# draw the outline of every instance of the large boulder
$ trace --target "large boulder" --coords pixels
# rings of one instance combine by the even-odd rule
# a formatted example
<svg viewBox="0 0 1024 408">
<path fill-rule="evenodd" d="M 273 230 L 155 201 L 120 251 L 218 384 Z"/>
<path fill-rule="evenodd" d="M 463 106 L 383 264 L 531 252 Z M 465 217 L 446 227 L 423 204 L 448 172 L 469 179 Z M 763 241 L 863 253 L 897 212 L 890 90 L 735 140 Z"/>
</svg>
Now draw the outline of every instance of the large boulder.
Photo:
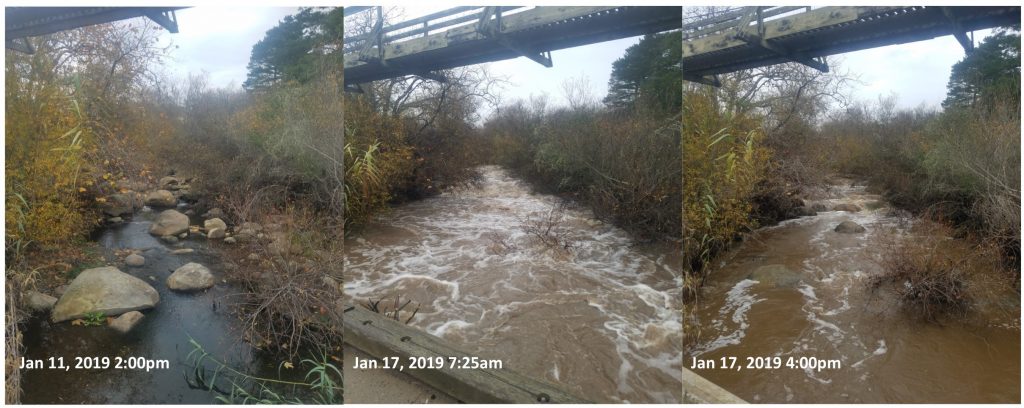
<svg viewBox="0 0 1024 408">
<path fill-rule="evenodd" d="M 177 199 L 174 194 L 167 190 L 157 190 L 149 193 L 146 197 L 145 204 L 152 207 L 174 207 L 177 203 Z"/>
<path fill-rule="evenodd" d="M 854 213 L 862 211 L 860 207 L 854 204 L 846 203 L 842 203 L 844 204 L 839 204 L 833 207 L 833 211 L 842 211 Z"/>
<path fill-rule="evenodd" d="M 213 286 L 215 280 L 212 274 L 208 268 L 198 263 L 191 262 L 177 269 L 167 278 L 166 283 L 171 290 L 192 291 L 206 289 Z"/>
<path fill-rule="evenodd" d="M 777 288 L 790 288 L 796 286 L 801 280 L 800 274 L 791 270 L 786 266 L 777 264 L 760 266 L 754 271 L 748 275 L 748 279 L 758 281 L 760 285 L 765 285 Z"/>
<path fill-rule="evenodd" d="M 104 214 L 113 217 L 118 217 L 124 215 L 128 215 L 132 213 L 134 209 L 134 199 L 128 194 L 113 194 L 108 197 L 101 207 Z"/>
<path fill-rule="evenodd" d="M 866 231 L 865 227 L 862 226 L 852 221 L 846 220 L 837 225 L 834 229 L 835 232 L 842 233 L 851 234 L 858 233 L 862 233 Z"/>
<path fill-rule="evenodd" d="M 159 293 L 144 281 L 121 271 L 115 267 L 104 267 L 88 269 L 80 273 L 67 288 L 52 310 L 51 318 L 55 323 L 84 317 L 89 313 L 99 312 L 108 315 L 118 315 L 131 311 L 153 308 L 159 301 Z"/>
<path fill-rule="evenodd" d="M 152 235 L 161 237 L 166 236 L 174 236 L 188 231 L 189 224 L 189 220 L 187 216 L 175 210 L 165 210 L 159 214 L 157 218 L 150 227 L 149 232 Z"/>
</svg>

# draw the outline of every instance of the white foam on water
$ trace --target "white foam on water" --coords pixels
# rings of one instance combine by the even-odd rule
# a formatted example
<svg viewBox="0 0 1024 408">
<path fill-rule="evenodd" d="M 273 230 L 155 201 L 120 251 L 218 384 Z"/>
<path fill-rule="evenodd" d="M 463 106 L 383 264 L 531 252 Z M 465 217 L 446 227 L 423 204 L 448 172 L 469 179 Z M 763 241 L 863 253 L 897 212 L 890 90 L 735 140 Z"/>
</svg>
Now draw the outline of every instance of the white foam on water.
<svg viewBox="0 0 1024 408">
<path fill-rule="evenodd" d="M 378 298 L 396 295 L 431 304 L 412 323 L 437 336 L 468 341 L 479 339 L 468 346 L 486 350 L 487 345 L 509 340 L 515 343 L 534 341 L 550 333 L 532 333 L 523 328 L 508 328 L 509 324 L 545 324 L 559 319 L 529 320 L 530 313 L 566 311 L 565 322 L 578 318 L 579 302 L 585 302 L 602 321 L 592 328 L 615 344 L 611 354 L 618 355 L 617 372 L 602 374 L 617 381 L 601 391 L 614 400 L 673 402 L 667 395 L 679 397 L 678 382 L 681 378 L 682 350 L 665 353 L 665 348 L 681 344 L 681 273 L 665 251 L 638 250 L 628 233 L 611 225 L 594 221 L 591 213 L 571 208 L 562 211 L 561 231 L 578 245 L 572 254 L 539 245 L 536 238 L 524 226 L 547 215 L 560 202 L 556 197 L 532 194 L 526 186 L 497 167 L 484 166 L 482 184 L 400 206 L 378 221 L 390 228 L 378 238 L 371 229 L 346 244 L 345 295 Z M 570 368 L 559 367 L 553 355 L 544 371 L 557 379 Z M 655 384 L 648 381 L 652 370 L 665 379 L 676 379 L 675 385 L 666 387 L 671 381 Z M 495 246 L 510 248 L 505 254 L 494 250 Z M 543 329 L 556 333 L 560 326 Z"/>
<path fill-rule="evenodd" d="M 872 358 L 884 355 L 888 352 L 888 348 L 884 339 L 879 339 L 877 348 L 873 352 L 855 363 L 850 366 L 858 369 L 865 361 Z"/>
<path fill-rule="evenodd" d="M 756 297 L 750 289 L 759 282 L 751 279 L 746 279 L 739 282 L 727 292 L 725 303 L 720 309 L 717 316 L 731 316 L 732 325 L 717 317 L 711 324 L 711 328 L 716 332 L 725 333 L 710 341 L 698 345 L 693 348 L 691 355 L 696 356 L 732 345 L 740 344 L 745 336 L 748 328 L 747 314 L 751 309 L 753 305 L 763 300 Z"/>
</svg>

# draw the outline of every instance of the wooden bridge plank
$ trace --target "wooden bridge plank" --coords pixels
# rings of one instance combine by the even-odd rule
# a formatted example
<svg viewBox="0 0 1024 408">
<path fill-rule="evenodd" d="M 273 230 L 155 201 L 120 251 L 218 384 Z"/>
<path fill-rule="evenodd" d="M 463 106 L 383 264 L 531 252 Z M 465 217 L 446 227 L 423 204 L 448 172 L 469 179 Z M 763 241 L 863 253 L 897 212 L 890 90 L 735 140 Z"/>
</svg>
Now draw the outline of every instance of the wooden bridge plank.
<svg viewBox="0 0 1024 408">
<path fill-rule="evenodd" d="M 706 379 L 683 367 L 683 404 L 747 404 L 747 402 Z"/>
<path fill-rule="evenodd" d="M 883 12 L 887 9 L 896 9 L 900 7 L 825 7 L 790 17 L 782 18 L 765 22 L 765 38 L 769 40 L 794 33 L 813 30 L 858 20 L 861 16 Z M 732 37 L 734 33 L 731 30 L 697 39 L 684 44 L 683 58 L 722 50 L 734 47 L 745 47 L 747 43 Z"/>
<path fill-rule="evenodd" d="M 726 31 L 687 41 L 683 45 L 683 65 L 684 75 L 692 78 L 772 65 L 790 61 L 796 56 L 819 57 L 884 46 L 919 41 L 952 34 L 958 29 L 969 31 L 1020 22 L 1020 8 L 999 6 L 966 6 L 949 8 L 950 16 L 943 12 L 944 8 L 916 6 L 912 7 L 826 7 L 765 22 L 765 39 L 782 49 L 788 50 L 788 54 L 781 55 L 760 47 L 753 46 L 732 37 L 733 31 Z M 953 24 L 951 17 L 958 23 Z"/>
<path fill-rule="evenodd" d="M 502 17 L 502 38 L 517 47 L 502 46 L 503 40 L 478 33 L 476 24 L 459 26 L 432 35 L 384 45 L 383 61 L 376 61 L 380 54 L 375 47 L 368 61 L 357 60 L 358 55 L 346 54 L 344 64 L 346 83 L 359 83 L 383 79 L 518 57 L 521 49 L 531 54 L 679 28 L 681 24 L 681 7 L 538 7 Z"/>
<path fill-rule="evenodd" d="M 448 367 L 440 369 L 404 369 L 405 373 L 461 401 L 469 403 L 536 403 L 542 401 L 554 403 L 583 403 L 587 402 L 545 382 L 518 373 L 508 368 L 508 362 L 502 362 L 502 369 L 453 369 Z M 447 361 L 448 357 L 474 357 L 454 347 L 437 337 L 357 306 L 348 306 L 343 321 L 345 343 L 359 349 L 376 358 L 398 357 L 402 364 L 408 364 L 408 357 L 443 357 Z M 487 357 L 475 356 L 483 359 Z"/>
</svg>

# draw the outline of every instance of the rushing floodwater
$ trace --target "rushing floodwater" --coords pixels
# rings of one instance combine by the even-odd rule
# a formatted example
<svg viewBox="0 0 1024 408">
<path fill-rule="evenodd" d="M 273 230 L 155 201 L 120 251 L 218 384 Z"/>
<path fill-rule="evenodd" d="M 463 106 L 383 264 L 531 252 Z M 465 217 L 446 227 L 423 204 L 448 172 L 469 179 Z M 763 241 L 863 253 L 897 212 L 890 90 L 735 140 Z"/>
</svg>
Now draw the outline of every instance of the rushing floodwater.
<svg viewBox="0 0 1024 408">
<path fill-rule="evenodd" d="M 501 359 L 506 367 L 559 384 L 577 396 L 596 401 L 675 402 L 681 401 L 681 281 L 678 256 L 669 249 L 636 246 L 624 231 L 595 220 L 586 212 L 568 209 L 556 229 L 564 231 L 576 249 L 568 251 L 543 245 L 526 228 L 547 215 L 559 203 L 556 197 L 532 194 L 527 186 L 495 166 L 482 167 L 483 179 L 479 186 L 400 206 L 346 242 L 345 296 L 361 302 L 367 298 L 392 300 L 396 294 L 421 305 L 412 325 L 457 344 L 466 351 L 483 357 Z"/>
<path fill-rule="evenodd" d="M 700 300 L 694 307 L 701 331 L 685 359 L 689 368 L 694 357 L 719 361 L 723 357 L 736 357 L 743 370 L 694 370 L 750 402 L 849 403 L 915 402 L 920 403 L 987 402 L 1020 403 L 1020 356 L 1019 294 L 1009 290 L 994 295 L 967 320 L 928 325 L 910 317 L 896 306 L 891 296 L 866 290 L 865 278 L 880 271 L 879 260 L 886 241 L 901 240 L 923 244 L 949 238 L 928 236 L 920 222 L 899 222 L 875 195 L 866 194 L 863 187 L 841 186 L 819 201 L 829 208 L 838 203 L 855 203 L 866 209 L 857 213 L 829 211 L 762 229 L 716 264 Z M 774 357 L 807 357 L 839 361 L 841 369 L 789 369 L 746 369 L 746 357 Z M 763 265 L 783 265 L 800 274 L 802 281 L 794 287 L 768 287 L 748 278 L 750 272 Z M 851 220 L 868 228 L 864 234 L 838 234 L 832 229 L 843 220 Z"/>
<path fill-rule="evenodd" d="M 168 360 L 170 368 L 154 371 L 106 369 L 64 371 L 48 369 L 22 370 L 23 402 L 54 404 L 148 404 L 155 403 L 213 404 L 216 395 L 206 390 L 191 388 L 184 378 L 185 373 L 193 373 L 186 356 L 193 350 L 189 343 L 190 336 L 202 345 L 206 351 L 222 361 L 230 362 L 232 366 L 266 378 L 279 378 L 276 369 L 279 362 L 263 359 L 241 340 L 237 318 L 232 316 L 230 304 L 234 301 L 235 291 L 222 281 L 222 262 L 216 251 L 203 239 L 190 239 L 176 245 L 168 245 L 147 233 L 154 213 L 135 214 L 135 221 L 108 229 L 98 238 L 110 265 L 116 265 L 118 260 L 114 250 L 130 248 L 144 249 L 145 265 L 141 267 L 118 266 L 120 270 L 146 281 L 159 292 L 160 300 L 156 307 L 143 312 L 146 316 L 130 333 L 123 335 L 108 327 L 73 326 L 68 322 L 53 324 L 45 317 L 32 318 L 25 331 L 25 359 L 42 359 L 48 363 L 50 357 L 63 357 L 66 365 L 73 365 L 76 357 L 142 357 L 154 360 Z M 180 293 L 169 290 L 164 282 L 173 270 L 189 262 L 196 262 L 209 266 L 217 279 L 217 285 L 208 290 L 196 293 Z M 191 248 L 196 252 L 188 254 L 170 254 L 171 249 Z M 303 373 L 290 373 L 286 370 L 282 374 L 288 377 L 301 377 Z"/>
</svg>

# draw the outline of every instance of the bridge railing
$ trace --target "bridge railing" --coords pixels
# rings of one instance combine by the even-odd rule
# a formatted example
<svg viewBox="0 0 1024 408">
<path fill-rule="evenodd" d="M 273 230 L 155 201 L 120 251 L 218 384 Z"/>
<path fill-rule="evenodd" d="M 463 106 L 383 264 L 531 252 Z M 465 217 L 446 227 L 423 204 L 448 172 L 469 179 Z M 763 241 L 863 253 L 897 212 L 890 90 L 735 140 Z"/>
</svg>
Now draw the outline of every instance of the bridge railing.
<svg viewBox="0 0 1024 408">
<path fill-rule="evenodd" d="M 732 30 L 743 23 L 752 24 L 756 22 L 748 19 L 744 20 L 758 7 L 739 7 L 724 10 L 716 13 L 688 18 L 684 18 L 684 22 L 682 28 L 684 40 L 691 40 Z M 808 11 L 811 7 L 799 6 L 780 6 L 776 7 L 761 7 L 761 17 L 765 21 L 785 15 L 789 16 L 801 11 Z"/>
<path fill-rule="evenodd" d="M 478 21 L 484 17 L 484 7 L 468 6 L 459 6 L 426 15 L 386 26 L 383 26 L 382 8 L 376 8 L 378 26 L 367 32 L 351 36 L 346 36 L 343 49 L 346 54 L 358 51 L 365 48 L 385 44 L 398 42 L 420 36 L 425 37 L 432 33 L 464 24 Z M 524 11 L 530 7 L 520 6 L 505 6 L 500 8 L 502 13 Z"/>
</svg>

